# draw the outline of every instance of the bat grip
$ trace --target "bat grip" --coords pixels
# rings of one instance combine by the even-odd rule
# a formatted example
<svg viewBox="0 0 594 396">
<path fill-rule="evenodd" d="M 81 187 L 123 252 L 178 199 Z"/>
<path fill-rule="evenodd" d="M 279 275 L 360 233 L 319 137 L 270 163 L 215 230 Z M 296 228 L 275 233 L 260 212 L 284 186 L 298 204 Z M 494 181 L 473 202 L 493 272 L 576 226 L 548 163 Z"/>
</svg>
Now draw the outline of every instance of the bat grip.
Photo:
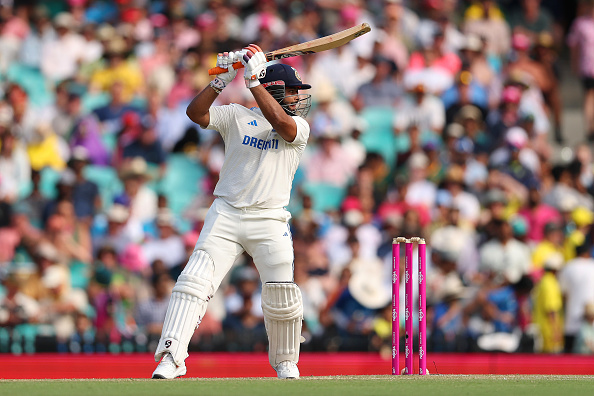
<svg viewBox="0 0 594 396">
<path fill-rule="evenodd" d="M 215 67 L 210 69 L 209 68 L 208 74 L 211 75 L 216 75 L 224 73 L 228 71 L 227 69 L 219 67 Z M 235 69 L 239 69 L 244 67 L 244 66 L 241 62 L 237 62 L 233 64 L 233 68 Z"/>
</svg>

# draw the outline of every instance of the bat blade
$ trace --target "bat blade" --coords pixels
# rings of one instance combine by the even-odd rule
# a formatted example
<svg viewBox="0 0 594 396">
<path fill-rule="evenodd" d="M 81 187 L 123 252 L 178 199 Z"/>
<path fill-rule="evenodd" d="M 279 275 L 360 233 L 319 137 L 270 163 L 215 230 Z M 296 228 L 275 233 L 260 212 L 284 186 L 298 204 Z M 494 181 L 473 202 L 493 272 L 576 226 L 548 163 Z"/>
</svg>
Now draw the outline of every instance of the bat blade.
<svg viewBox="0 0 594 396">
<path fill-rule="evenodd" d="M 368 23 L 363 23 L 358 25 L 333 34 L 306 42 L 297 44 L 269 52 L 265 54 L 267 60 L 269 61 L 310 54 L 337 48 L 370 31 L 371 29 Z M 214 75 L 226 72 L 228 70 L 218 67 L 209 69 L 209 75 Z M 244 67 L 240 61 L 232 65 L 236 69 Z"/>
</svg>

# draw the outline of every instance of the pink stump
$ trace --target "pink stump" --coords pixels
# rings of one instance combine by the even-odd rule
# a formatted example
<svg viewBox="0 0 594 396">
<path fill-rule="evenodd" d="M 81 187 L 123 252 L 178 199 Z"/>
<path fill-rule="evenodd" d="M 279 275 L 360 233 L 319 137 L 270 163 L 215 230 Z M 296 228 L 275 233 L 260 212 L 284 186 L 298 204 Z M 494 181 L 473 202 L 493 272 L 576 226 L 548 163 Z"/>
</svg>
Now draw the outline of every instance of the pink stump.
<svg viewBox="0 0 594 396">
<path fill-rule="evenodd" d="M 418 245 L 418 259 L 419 271 L 418 276 L 419 298 L 419 375 L 426 375 L 426 365 L 427 361 L 426 352 L 426 280 L 426 245 L 424 240 L 421 240 Z"/>
<path fill-rule="evenodd" d="M 413 375 L 413 283 L 411 278 L 412 276 L 413 242 L 407 238 L 405 249 L 405 375 Z"/>
<path fill-rule="evenodd" d="M 392 245 L 392 375 L 399 375 L 399 302 L 400 304 L 399 295 L 399 276 L 400 254 L 400 244 L 394 237 Z"/>
</svg>

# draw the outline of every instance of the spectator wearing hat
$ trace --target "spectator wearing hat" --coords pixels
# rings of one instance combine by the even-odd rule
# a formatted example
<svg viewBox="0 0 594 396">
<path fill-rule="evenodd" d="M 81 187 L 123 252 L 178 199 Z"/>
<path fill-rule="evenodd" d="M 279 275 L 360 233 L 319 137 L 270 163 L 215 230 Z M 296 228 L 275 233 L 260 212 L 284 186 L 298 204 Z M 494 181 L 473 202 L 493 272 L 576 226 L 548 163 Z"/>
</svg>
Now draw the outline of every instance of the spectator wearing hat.
<svg viewBox="0 0 594 396">
<path fill-rule="evenodd" d="M 476 153 L 488 151 L 493 147 L 490 136 L 486 132 L 483 113 L 482 113 L 481 109 L 473 105 L 463 105 L 456 113 L 454 119 L 455 122 L 463 126 L 465 136 L 471 140 L 474 146 L 474 152 Z"/>
<path fill-rule="evenodd" d="M 533 312 L 532 317 L 533 323 L 538 327 L 537 346 L 536 351 L 544 353 L 559 353 L 563 351 L 563 299 L 557 275 L 563 266 L 564 262 L 561 252 L 553 252 L 543 261 L 544 274 L 533 290 Z"/>
<path fill-rule="evenodd" d="M 586 130 L 586 135 L 589 141 L 594 141 L 594 57 L 593 53 L 594 33 L 594 1 L 587 0 L 585 2 L 585 13 L 574 20 L 570 28 L 567 38 L 567 42 L 571 51 L 571 59 L 572 69 L 575 74 L 581 77 L 584 91 L 583 111 Z"/>
<path fill-rule="evenodd" d="M 91 93 L 104 92 L 109 92 L 112 97 L 112 102 L 117 100 L 117 105 L 121 106 L 130 102 L 136 94 L 142 92 L 145 82 L 140 68 L 133 61 L 128 61 L 127 57 L 129 49 L 124 39 L 118 36 L 115 36 L 106 43 L 104 58 L 108 59 L 106 65 L 93 73 L 89 83 L 89 89 Z M 112 88 L 115 85 L 119 85 L 119 91 L 114 92 Z M 117 95 L 117 99 L 113 97 Z"/>
<path fill-rule="evenodd" d="M 575 339 L 579 331 L 584 315 L 585 308 L 588 303 L 594 301 L 594 260 L 592 257 L 592 245 L 588 240 L 577 246 L 575 250 L 575 258 L 568 261 L 560 272 L 558 276 L 559 281 L 564 298 L 565 304 L 564 344 L 566 353 L 571 353 L 574 347 Z"/>
<path fill-rule="evenodd" d="M 571 219 L 575 228 L 575 229 L 566 236 L 564 247 L 564 256 L 567 261 L 575 258 L 577 253 L 576 251 L 577 247 L 585 243 L 589 240 L 592 227 L 594 220 L 594 213 L 593 211 L 582 206 L 579 206 L 571 212 Z"/>
<path fill-rule="evenodd" d="M 43 44 L 41 54 L 41 71 L 50 81 L 59 82 L 76 76 L 79 62 L 83 57 L 85 42 L 82 36 L 75 31 L 76 23 L 71 13 L 65 12 L 61 12 L 54 17 L 53 24 L 57 34 L 56 38 Z"/>
<path fill-rule="evenodd" d="M 118 254 L 122 253 L 128 244 L 140 243 L 144 238 L 144 234 L 142 224 L 137 220 L 130 217 L 129 209 L 125 206 L 119 203 L 115 203 L 109 209 L 106 214 L 107 226 L 104 231 L 94 236 L 93 241 L 93 249 L 96 255 L 102 249 L 109 247 L 113 249 Z"/>
<path fill-rule="evenodd" d="M 445 124 L 445 110 L 442 101 L 435 96 L 427 92 L 427 88 L 424 83 L 420 82 L 409 86 L 403 102 L 397 106 L 397 110 L 393 125 L 395 133 L 400 134 L 413 124 L 417 127 L 422 136 L 437 134 L 441 134 Z"/>
<path fill-rule="evenodd" d="M 181 264 L 186 258 L 186 254 L 182 237 L 177 233 L 175 225 L 175 219 L 173 214 L 168 208 L 163 208 L 158 211 L 155 221 L 158 229 L 158 238 L 145 242 L 142 248 L 145 259 L 150 263 L 158 259 L 162 261 L 169 270 Z"/>
<path fill-rule="evenodd" d="M 459 111 L 464 107 L 468 105 L 472 105 L 478 107 L 481 111 L 482 117 L 484 119 L 490 104 L 489 101 L 489 94 L 487 90 L 473 75 L 467 68 L 463 68 L 456 76 L 453 84 L 446 89 L 441 96 L 446 112 L 446 126 L 456 121 L 456 117 Z"/>
<path fill-rule="evenodd" d="M 466 65 L 466 69 L 471 73 L 476 82 L 489 91 L 491 91 L 498 82 L 498 77 L 494 68 L 489 62 L 484 51 L 484 44 L 480 36 L 471 33 L 464 36 L 463 44 L 460 50 L 462 64 Z"/>
<path fill-rule="evenodd" d="M 158 202 L 156 193 L 146 186 L 146 182 L 150 179 L 147 163 L 142 157 L 134 157 L 124 162 L 120 168 L 120 178 L 124 185 L 124 190 L 122 194 L 115 199 L 129 207 L 130 213 L 130 217 L 142 223 L 152 222 L 156 217 Z"/>
<path fill-rule="evenodd" d="M 31 166 L 26 152 L 12 133 L 7 129 L 5 125 L 0 125 L 0 201 L 13 203 L 19 198 L 31 179 Z"/>
<path fill-rule="evenodd" d="M 594 302 L 589 302 L 586 306 L 584 310 L 584 318 L 574 345 L 574 352 L 587 355 L 594 355 Z"/>
<path fill-rule="evenodd" d="M 518 127 L 511 127 L 505 134 L 505 146 L 501 147 L 491 154 L 489 161 L 490 166 L 497 168 L 503 173 L 509 175 L 522 184 L 527 188 L 531 186 L 538 185 L 540 172 L 540 161 L 537 155 L 529 146 L 528 136 L 522 128 Z"/>
</svg>

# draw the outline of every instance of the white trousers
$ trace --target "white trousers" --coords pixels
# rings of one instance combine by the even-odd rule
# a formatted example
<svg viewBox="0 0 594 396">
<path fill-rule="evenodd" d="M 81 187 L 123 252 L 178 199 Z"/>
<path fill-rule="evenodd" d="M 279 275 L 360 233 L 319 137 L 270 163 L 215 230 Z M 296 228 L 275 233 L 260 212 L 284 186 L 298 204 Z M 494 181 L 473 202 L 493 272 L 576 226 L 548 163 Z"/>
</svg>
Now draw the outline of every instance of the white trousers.
<svg viewBox="0 0 594 396">
<path fill-rule="evenodd" d="M 293 262 L 294 256 L 292 238 L 288 223 L 291 216 L 289 212 L 283 208 L 277 209 L 236 209 L 220 198 L 216 198 L 211 206 L 206 216 L 204 225 L 194 249 L 205 250 L 212 258 L 215 266 L 213 284 L 215 292 L 238 257 L 245 251 L 252 257 L 259 273 L 262 283 L 269 282 L 293 282 Z"/>
</svg>

